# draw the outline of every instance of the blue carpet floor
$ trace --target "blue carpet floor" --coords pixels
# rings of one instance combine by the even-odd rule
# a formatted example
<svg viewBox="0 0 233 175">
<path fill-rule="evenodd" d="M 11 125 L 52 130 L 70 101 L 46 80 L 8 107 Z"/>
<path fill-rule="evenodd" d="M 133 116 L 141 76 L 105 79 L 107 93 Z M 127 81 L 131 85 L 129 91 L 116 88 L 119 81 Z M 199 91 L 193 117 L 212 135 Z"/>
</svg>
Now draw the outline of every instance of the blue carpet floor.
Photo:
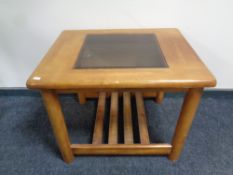
<svg viewBox="0 0 233 175">
<path fill-rule="evenodd" d="M 21 174 L 26 175 L 47 174 L 61 175 L 68 174 L 92 174 L 103 175 L 126 174 L 143 175 L 147 174 L 178 175 L 233 175 L 233 92 L 205 92 L 181 157 L 175 164 L 170 161 L 165 157 L 159 156 L 103 156 L 99 157 L 95 156 L 87 156 L 77 157 L 72 164 L 68 165 L 63 162 L 58 151 L 41 97 L 38 92 L 23 90 L 0 90 L 0 175 L 6 175 Z M 149 99 L 145 101 L 149 124 L 150 137 L 152 142 L 170 142 L 175 126 L 177 118 L 182 102 L 183 94 L 166 94 L 166 98 L 161 106 Z M 79 143 L 89 143 L 91 140 L 96 107 L 96 100 L 90 100 L 84 105 L 79 105 L 74 95 L 64 95 L 60 97 L 64 111 L 72 142 Z M 120 140 L 122 140 L 122 133 L 120 133 Z"/>
</svg>

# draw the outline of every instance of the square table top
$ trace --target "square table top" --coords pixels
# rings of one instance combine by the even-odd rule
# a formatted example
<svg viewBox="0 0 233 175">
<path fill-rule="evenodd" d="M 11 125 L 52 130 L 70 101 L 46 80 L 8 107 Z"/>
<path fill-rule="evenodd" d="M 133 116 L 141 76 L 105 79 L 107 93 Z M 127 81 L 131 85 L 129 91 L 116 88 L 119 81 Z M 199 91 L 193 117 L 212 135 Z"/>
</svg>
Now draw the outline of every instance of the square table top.
<svg viewBox="0 0 233 175">
<path fill-rule="evenodd" d="M 63 31 L 35 70 L 29 78 L 27 82 L 27 87 L 37 89 L 94 89 L 98 88 L 102 89 L 106 88 L 196 88 L 211 87 L 216 85 L 216 80 L 199 58 L 195 52 L 177 29 L 168 28 L 166 29 L 125 29 L 103 30 L 71 30 Z"/>
</svg>

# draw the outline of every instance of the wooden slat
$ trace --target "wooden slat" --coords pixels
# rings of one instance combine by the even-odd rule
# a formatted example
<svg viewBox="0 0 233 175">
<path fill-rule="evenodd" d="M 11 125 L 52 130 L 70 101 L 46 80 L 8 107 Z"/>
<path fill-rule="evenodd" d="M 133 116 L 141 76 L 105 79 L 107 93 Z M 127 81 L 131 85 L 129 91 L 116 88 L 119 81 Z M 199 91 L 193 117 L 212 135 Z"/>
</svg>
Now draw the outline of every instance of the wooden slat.
<svg viewBox="0 0 233 175">
<path fill-rule="evenodd" d="M 147 121 L 145 111 L 144 103 L 142 95 L 140 92 L 137 92 L 135 93 L 136 101 L 137 108 L 138 118 L 139 132 L 140 136 L 140 140 L 141 144 L 148 144 L 150 143 L 149 139 L 149 135 L 148 130 Z"/>
<path fill-rule="evenodd" d="M 104 144 L 97 145 L 89 144 L 73 144 L 72 143 L 71 148 L 74 154 L 79 155 L 166 155 L 170 153 L 171 151 L 172 146 L 169 144 L 144 144 L 112 144 L 114 145 Z"/>
<path fill-rule="evenodd" d="M 109 132 L 108 143 L 111 144 L 117 144 L 118 142 L 118 92 L 112 92 L 111 96 L 111 100 L 110 115 L 109 128 Z"/>
<path fill-rule="evenodd" d="M 95 144 L 101 144 L 103 140 L 103 130 L 104 120 L 105 108 L 106 98 L 106 94 L 105 92 L 101 92 L 99 95 L 99 97 L 97 109 L 95 125 L 94 130 L 92 143 Z"/>
<path fill-rule="evenodd" d="M 132 120 L 131 103 L 131 97 L 129 92 L 124 92 L 123 95 L 124 114 L 124 143 L 127 144 L 132 144 L 134 143 L 133 136 L 133 131 Z"/>
</svg>

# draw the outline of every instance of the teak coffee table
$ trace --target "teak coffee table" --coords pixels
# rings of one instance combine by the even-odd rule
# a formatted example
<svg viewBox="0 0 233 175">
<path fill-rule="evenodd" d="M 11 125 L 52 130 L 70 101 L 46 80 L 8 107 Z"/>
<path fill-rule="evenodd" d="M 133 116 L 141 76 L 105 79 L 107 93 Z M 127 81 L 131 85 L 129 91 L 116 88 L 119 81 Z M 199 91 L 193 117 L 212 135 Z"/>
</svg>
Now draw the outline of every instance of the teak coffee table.
<svg viewBox="0 0 233 175">
<path fill-rule="evenodd" d="M 74 159 L 74 155 L 168 155 L 169 159 L 174 161 L 178 159 L 182 150 L 200 100 L 202 92 L 204 87 L 212 87 L 216 85 L 216 80 L 202 62 L 182 35 L 177 29 L 125 29 L 121 30 L 83 30 L 63 31 L 39 65 L 27 81 L 27 87 L 33 89 L 40 89 L 54 133 L 64 161 L 68 163 Z M 154 144 L 150 143 L 146 114 L 144 107 L 143 97 L 154 97 L 158 103 L 161 103 L 165 92 L 177 92 L 183 90 L 186 94 L 171 144 L 165 143 L 158 143 Z M 60 103 L 57 96 L 58 93 L 73 93 L 77 94 L 81 104 L 85 103 L 87 98 L 98 98 L 98 104 L 92 142 L 91 144 L 71 144 L 69 138 Z M 123 98 L 124 140 L 124 144 L 118 143 L 118 107 L 119 97 Z M 108 135 L 108 144 L 103 144 L 104 124 L 103 124 L 107 98 L 110 98 L 109 130 Z M 138 122 L 140 144 L 134 142 L 132 118 L 137 117 Z M 131 109 L 131 99 L 135 97 L 137 109 L 137 115 L 133 116 Z"/>
</svg>

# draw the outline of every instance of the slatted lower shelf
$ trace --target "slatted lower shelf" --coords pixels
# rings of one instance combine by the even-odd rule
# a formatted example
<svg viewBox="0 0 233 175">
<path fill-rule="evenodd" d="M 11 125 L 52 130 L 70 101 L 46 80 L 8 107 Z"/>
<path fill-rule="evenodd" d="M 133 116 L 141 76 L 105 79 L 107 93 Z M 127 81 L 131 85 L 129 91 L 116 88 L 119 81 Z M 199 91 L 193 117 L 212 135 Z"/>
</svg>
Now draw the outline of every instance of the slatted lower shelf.
<svg viewBox="0 0 233 175">
<path fill-rule="evenodd" d="M 94 129 L 93 135 L 92 144 L 72 144 L 71 148 L 74 154 L 79 155 L 165 155 L 170 153 L 172 146 L 169 144 L 150 144 L 149 134 L 148 130 L 147 121 L 142 92 L 136 92 L 132 93 L 128 92 L 123 92 L 123 101 L 124 139 L 124 144 L 118 144 L 118 116 L 119 96 L 118 92 L 112 92 L 111 94 L 110 115 L 109 122 L 108 139 L 108 143 L 106 144 L 103 143 L 104 126 L 104 122 L 106 103 L 106 98 L 107 96 L 105 92 L 101 92 L 99 95 L 98 104 Z M 131 96 L 135 96 L 136 102 L 137 112 L 140 143 L 134 143 L 132 115 L 131 104 Z"/>
</svg>

